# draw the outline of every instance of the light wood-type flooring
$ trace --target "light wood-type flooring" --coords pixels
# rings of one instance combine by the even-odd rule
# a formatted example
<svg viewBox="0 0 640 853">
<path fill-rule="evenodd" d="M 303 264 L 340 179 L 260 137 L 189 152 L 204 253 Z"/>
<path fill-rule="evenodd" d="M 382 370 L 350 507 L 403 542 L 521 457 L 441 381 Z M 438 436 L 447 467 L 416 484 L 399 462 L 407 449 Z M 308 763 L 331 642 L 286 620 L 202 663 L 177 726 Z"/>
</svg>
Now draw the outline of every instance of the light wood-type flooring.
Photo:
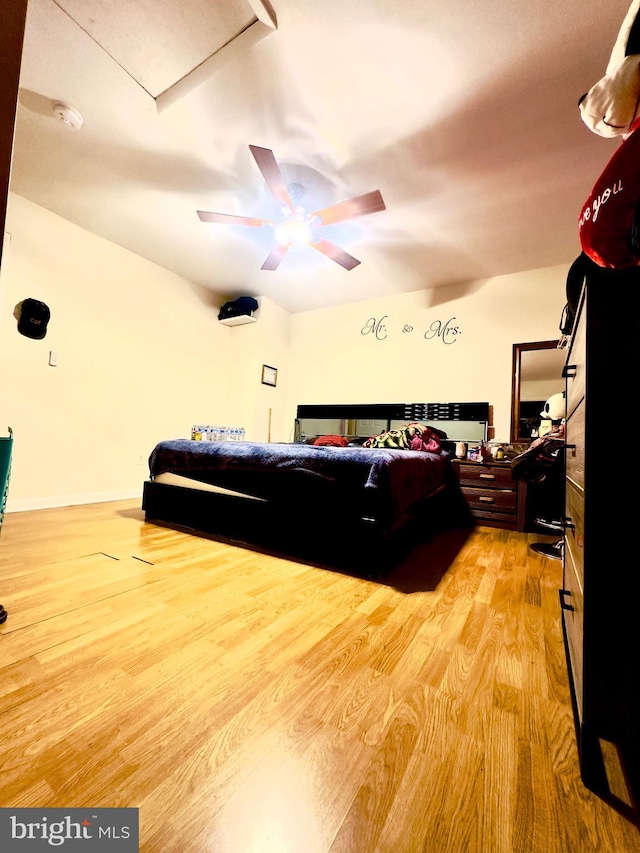
<svg viewBox="0 0 640 853">
<path fill-rule="evenodd" d="M 147 524 L 136 500 L 5 515 L 0 542 L 0 601 L 10 614 L 0 629 L 0 807 L 134 807 L 140 810 L 140 849 L 146 853 L 608 853 L 640 852 L 640 830 L 581 785 L 558 605 L 561 564 L 533 553 L 527 545 L 540 537 L 481 527 L 438 534 L 380 582 Z"/>
</svg>

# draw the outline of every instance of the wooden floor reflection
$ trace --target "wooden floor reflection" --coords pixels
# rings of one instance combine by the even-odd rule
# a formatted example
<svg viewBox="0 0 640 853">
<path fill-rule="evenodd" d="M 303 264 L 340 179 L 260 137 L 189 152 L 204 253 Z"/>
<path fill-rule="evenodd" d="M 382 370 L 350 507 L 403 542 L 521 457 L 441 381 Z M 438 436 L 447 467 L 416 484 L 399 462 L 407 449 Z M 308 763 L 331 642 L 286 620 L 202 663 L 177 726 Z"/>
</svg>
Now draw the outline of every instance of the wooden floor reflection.
<svg viewBox="0 0 640 853">
<path fill-rule="evenodd" d="M 147 524 L 134 501 L 6 515 L 0 545 L 0 600 L 10 614 L 0 631 L 0 806 L 124 806 L 140 808 L 141 850 L 147 853 L 401 853 L 557 853 L 597 851 L 632 853 L 640 849 L 639 830 L 581 785 L 558 606 L 561 565 L 531 552 L 529 535 L 481 527 L 432 539 L 380 582 Z"/>
</svg>

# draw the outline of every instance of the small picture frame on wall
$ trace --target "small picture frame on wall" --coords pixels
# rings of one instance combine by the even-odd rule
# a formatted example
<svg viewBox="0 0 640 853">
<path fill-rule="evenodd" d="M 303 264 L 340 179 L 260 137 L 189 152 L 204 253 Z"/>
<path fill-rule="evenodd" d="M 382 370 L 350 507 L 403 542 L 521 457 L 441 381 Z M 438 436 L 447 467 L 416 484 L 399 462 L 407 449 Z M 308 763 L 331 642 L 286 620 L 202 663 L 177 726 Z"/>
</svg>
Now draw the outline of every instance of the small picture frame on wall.
<svg viewBox="0 0 640 853">
<path fill-rule="evenodd" d="M 264 384 L 275 387 L 277 384 L 277 372 L 278 372 L 276 368 L 268 365 L 262 365 L 262 384 Z"/>
</svg>

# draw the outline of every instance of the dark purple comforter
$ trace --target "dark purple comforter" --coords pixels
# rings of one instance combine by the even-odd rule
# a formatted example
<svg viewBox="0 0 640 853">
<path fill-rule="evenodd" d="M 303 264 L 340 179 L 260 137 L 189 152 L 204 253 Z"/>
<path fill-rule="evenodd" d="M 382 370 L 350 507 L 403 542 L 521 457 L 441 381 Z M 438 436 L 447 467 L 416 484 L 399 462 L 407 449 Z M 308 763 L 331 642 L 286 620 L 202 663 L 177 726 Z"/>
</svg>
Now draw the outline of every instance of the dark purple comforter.
<svg viewBox="0 0 640 853">
<path fill-rule="evenodd" d="M 227 442 L 204 442 L 178 439 L 160 442 L 153 450 L 149 459 L 150 474 L 152 479 L 162 473 L 170 472 L 253 496 L 284 503 L 309 502 L 313 507 L 327 501 L 335 501 L 364 513 L 374 511 L 381 521 L 393 521 L 418 501 L 444 489 L 450 465 L 448 455 L 417 451 L 352 447 L 335 447 L 280 443 Z"/>
</svg>

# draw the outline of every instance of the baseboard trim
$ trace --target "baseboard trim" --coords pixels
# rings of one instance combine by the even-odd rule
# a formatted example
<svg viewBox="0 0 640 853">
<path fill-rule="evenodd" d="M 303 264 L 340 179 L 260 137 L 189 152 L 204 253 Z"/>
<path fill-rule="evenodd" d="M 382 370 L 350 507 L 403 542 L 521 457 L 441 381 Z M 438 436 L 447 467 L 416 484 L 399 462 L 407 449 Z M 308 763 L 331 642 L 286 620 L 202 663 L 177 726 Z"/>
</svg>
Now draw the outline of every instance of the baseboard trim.
<svg viewBox="0 0 640 853">
<path fill-rule="evenodd" d="M 5 513 L 19 512 L 95 503 L 99 503 L 137 498 L 142 499 L 142 484 L 140 488 L 118 491 L 44 497 L 40 498 L 12 499 L 8 497 Z"/>
</svg>

